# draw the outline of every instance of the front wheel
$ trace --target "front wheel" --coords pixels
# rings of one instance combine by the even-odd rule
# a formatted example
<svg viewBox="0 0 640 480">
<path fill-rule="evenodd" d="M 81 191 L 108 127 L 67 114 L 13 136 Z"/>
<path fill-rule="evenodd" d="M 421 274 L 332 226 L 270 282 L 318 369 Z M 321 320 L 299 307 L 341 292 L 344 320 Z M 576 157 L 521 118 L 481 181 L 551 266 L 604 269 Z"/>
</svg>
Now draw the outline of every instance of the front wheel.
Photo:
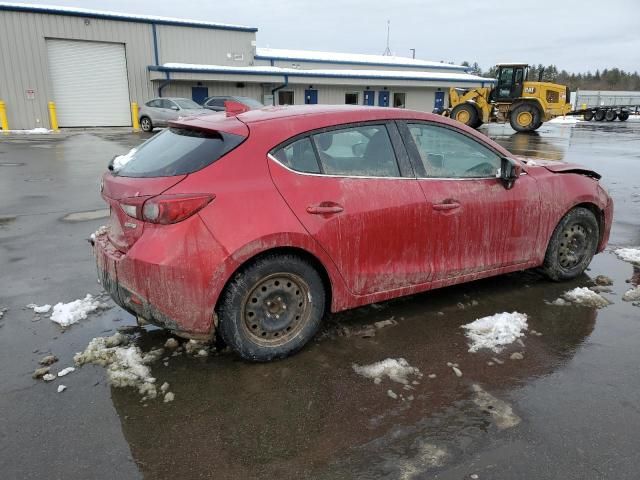
<svg viewBox="0 0 640 480">
<path fill-rule="evenodd" d="M 145 132 L 151 132 L 153 129 L 153 125 L 150 118 L 145 116 L 140 119 L 140 123 L 141 129 Z"/>
<path fill-rule="evenodd" d="M 593 212 L 585 208 L 578 207 L 567 213 L 561 220 L 555 229 L 550 240 L 545 257 L 542 272 L 552 280 L 559 281 L 569 280 L 580 275 L 585 271 L 595 254 L 599 239 L 599 229 L 598 222 Z"/>
<path fill-rule="evenodd" d="M 246 360 L 262 362 L 285 357 L 299 350 L 314 336 L 318 329 L 325 311 L 325 292 L 323 282 L 316 269 L 306 261 L 298 256 L 286 254 L 274 254 L 262 257 L 246 267 L 236 274 L 223 293 L 218 311 L 219 317 L 219 332 L 224 342 Z"/>
<path fill-rule="evenodd" d="M 464 104 L 456 105 L 452 110 L 450 118 L 451 118 L 473 128 L 480 125 L 478 124 L 479 118 L 478 112 L 474 106 L 470 104 Z"/>
</svg>

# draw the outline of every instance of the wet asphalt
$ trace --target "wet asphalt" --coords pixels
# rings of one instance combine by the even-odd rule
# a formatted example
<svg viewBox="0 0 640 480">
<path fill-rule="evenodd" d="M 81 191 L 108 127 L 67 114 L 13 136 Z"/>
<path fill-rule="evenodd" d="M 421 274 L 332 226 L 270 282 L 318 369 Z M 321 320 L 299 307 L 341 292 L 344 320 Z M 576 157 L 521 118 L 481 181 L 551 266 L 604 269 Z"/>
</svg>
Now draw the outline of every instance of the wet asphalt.
<svg viewBox="0 0 640 480">
<path fill-rule="evenodd" d="M 30 378 L 41 356 L 51 352 L 60 358 L 53 371 L 72 365 L 73 353 L 83 350 L 93 337 L 112 334 L 119 326 L 135 324 L 132 316 L 115 306 L 65 330 L 24 306 L 72 300 L 101 292 L 87 238 L 105 219 L 97 182 L 109 159 L 144 141 L 145 135 L 119 130 L 93 130 L 42 136 L 0 137 L 0 305 L 9 308 L 0 322 L 0 479 L 266 478 L 373 479 L 637 479 L 640 474 L 640 308 L 620 299 L 623 292 L 640 279 L 640 270 L 606 252 L 597 256 L 584 276 L 566 284 L 551 283 L 533 272 L 506 275 L 345 312 L 328 318 L 321 334 L 305 350 L 290 359 L 262 365 L 247 364 L 227 352 L 201 359 L 178 355 L 151 367 L 158 382 L 169 382 L 176 401 L 166 404 L 159 400 L 141 402 L 137 391 L 109 387 L 102 367 L 88 365 L 50 384 Z M 640 122 L 591 123 L 572 126 L 546 124 L 534 135 L 516 134 L 507 126 L 493 126 L 483 131 L 516 154 L 584 164 L 599 171 L 616 204 L 610 246 L 640 246 Z M 461 326 L 483 316 L 507 310 L 529 314 L 529 327 L 543 335 L 530 334 L 501 353 L 470 353 Z M 387 379 L 378 384 L 355 374 L 352 366 L 401 356 L 425 375 L 409 390 Z M 613 278 L 612 304 L 602 309 L 547 304 L 572 287 L 592 285 L 592 278 L 601 273 Z M 162 345 L 168 336 L 159 329 L 139 333 L 135 339 L 144 350 Z M 370 332 L 374 322 L 393 318 L 398 324 Z M 463 377 L 457 377 L 447 363 L 458 363 Z M 522 352 L 524 359 L 511 360 L 513 352 Z M 403 398 L 390 399 L 388 389 Z M 56 394 L 59 383 L 69 388 Z"/>
</svg>

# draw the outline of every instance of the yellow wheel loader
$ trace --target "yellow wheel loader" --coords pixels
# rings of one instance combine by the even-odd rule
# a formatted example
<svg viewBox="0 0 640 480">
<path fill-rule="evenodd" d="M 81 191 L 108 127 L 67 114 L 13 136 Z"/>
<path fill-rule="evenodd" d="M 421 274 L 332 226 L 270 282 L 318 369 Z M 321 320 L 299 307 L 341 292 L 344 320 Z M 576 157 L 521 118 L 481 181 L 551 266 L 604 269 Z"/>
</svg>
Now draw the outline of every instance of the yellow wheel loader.
<svg viewBox="0 0 640 480">
<path fill-rule="evenodd" d="M 509 121 L 513 129 L 519 132 L 527 132 L 537 130 L 544 122 L 568 113 L 572 110 L 569 88 L 562 85 L 541 81 L 535 82 L 527 81 L 528 64 L 499 64 L 497 83 L 492 87 L 480 87 L 467 89 L 451 88 L 449 92 L 449 108 L 437 112 L 475 128 L 483 124 L 492 122 L 503 123 Z"/>
</svg>

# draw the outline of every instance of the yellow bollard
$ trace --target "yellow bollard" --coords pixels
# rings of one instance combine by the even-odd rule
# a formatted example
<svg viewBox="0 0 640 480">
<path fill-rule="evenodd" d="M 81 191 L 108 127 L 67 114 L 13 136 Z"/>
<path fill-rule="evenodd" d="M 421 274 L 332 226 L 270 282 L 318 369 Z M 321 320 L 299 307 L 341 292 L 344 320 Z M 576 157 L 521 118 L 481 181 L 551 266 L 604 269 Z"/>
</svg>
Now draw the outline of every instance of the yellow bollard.
<svg viewBox="0 0 640 480">
<path fill-rule="evenodd" d="M 137 102 L 133 102 L 132 101 L 131 106 L 132 124 L 134 132 L 138 132 L 140 130 L 139 119 L 139 110 Z"/>
<path fill-rule="evenodd" d="M 9 129 L 6 111 L 6 106 L 4 102 L 0 100 L 0 127 L 6 134 Z"/>
<path fill-rule="evenodd" d="M 48 104 L 49 113 L 50 121 L 50 125 L 51 129 L 55 131 L 59 131 L 59 130 L 56 111 L 56 107 L 54 102 L 50 101 Z"/>
</svg>

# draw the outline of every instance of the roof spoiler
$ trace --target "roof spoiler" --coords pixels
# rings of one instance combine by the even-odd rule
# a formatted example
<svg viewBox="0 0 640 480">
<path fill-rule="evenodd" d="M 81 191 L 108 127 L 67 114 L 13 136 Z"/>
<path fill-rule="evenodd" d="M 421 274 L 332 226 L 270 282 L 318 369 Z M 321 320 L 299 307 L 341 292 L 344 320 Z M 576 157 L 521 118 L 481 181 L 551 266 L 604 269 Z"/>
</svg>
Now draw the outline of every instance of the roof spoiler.
<svg viewBox="0 0 640 480">
<path fill-rule="evenodd" d="M 250 108 L 242 103 L 230 100 L 226 100 L 224 103 L 225 111 L 227 117 L 233 117 L 250 110 Z"/>
</svg>

